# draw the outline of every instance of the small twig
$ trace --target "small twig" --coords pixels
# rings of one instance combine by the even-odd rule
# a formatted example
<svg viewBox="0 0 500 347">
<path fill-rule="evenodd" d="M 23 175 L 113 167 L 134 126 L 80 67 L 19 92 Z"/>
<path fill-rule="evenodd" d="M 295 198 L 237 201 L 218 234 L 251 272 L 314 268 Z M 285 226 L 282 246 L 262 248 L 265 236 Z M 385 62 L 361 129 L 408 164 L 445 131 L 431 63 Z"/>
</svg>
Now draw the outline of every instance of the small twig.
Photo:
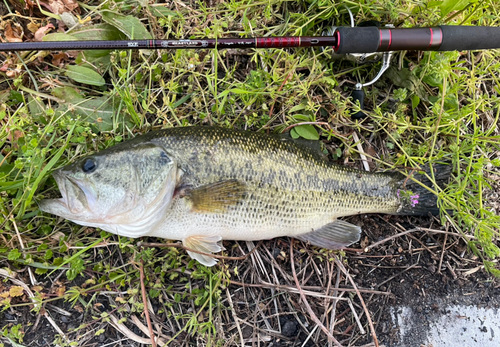
<svg viewBox="0 0 500 347">
<path fill-rule="evenodd" d="M 354 140 L 357 144 L 357 148 L 364 167 L 365 171 L 369 172 L 370 170 L 368 163 L 367 158 L 365 155 L 365 153 L 358 136 L 356 132 L 354 131 L 352 134 Z"/>
<path fill-rule="evenodd" d="M 8 152 L 5 156 L 0 162 L 0 166 L 2 166 L 6 160 L 13 152 L 14 151 L 9 151 L 11 152 Z"/>
<path fill-rule="evenodd" d="M 10 220 L 15 229 L 18 240 L 20 245 L 23 252 L 23 258 L 24 260 L 26 256 L 24 253 L 25 248 L 21 236 L 14 218 L 10 218 Z M 28 271 L 31 283 L 32 286 L 37 284 L 36 279 L 33 274 L 30 266 L 28 266 Z"/>
<path fill-rule="evenodd" d="M 431 257 L 434 259 L 437 258 L 436 254 L 433 252 L 432 252 L 430 248 L 425 245 L 422 241 L 415 237 L 411 235 L 408 235 L 410 238 L 416 241 L 421 244 L 422 247 L 430 253 L 431 253 Z"/>
<path fill-rule="evenodd" d="M 371 249 L 379 245 L 391 240 L 415 231 L 423 231 L 441 234 L 457 236 L 462 237 L 466 237 L 472 239 L 476 238 L 475 237 L 470 235 L 460 235 L 460 234 L 447 231 L 433 229 L 418 227 L 411 229 L 391 236 L 368 246 L 364 249 L 364 252 L 368 252 Z M 354 251 L 358 251 L 357 248 L 356 250 L 352 250 Z"/>
<path fill-rule="evenodd" d="M 447 260 L 445 264 L 448 269 L 451 273 L 454 279 L 457 279 L 458 277 L 448 261 Z"/>
<path fill-rule="evenodd" d="M 363 327 L 360 321 L 360 319 L 358 315 L 355 310 L 351 300 L 349 298 L 348 303 L 349 307 L 350 307 L 354 317 L 359 329 L 361 334 L 364 335 L 366 334 L 366 332 Z"/>
<path fill-rule="evenodd" d="M 292 76 L 293 75 L 293 71 L 292 73 L 291 71 L 282 83 L 279 88 L 277 92 L 278 93 L 281 91 L 284 86 Z M 269 117 L 271 120 L 273 112 L 276 101 L 278 97 L 278 94 L 274 100 L 273 99 L 273 103 L 271 106 L 269 113 Z"/>
<path fill-rule="evenodd" d="M 111 314 L 109 316 L 111 320 L 110 324 L 114 327 L 128 338 L 134 341 L 142 344 L 146 344 L 146 345 L 150 343 L 150 339 L 144 338 L 137 335 L 129 329 L 122 323 L 121 322 L 120 324 L 118 319 L 115 315 Z"/>
<path fill-rule="evenodd" d="M 378 341 L 370 314 L 360 293 L 354 281 L 341 262 L 335 254 L 334 257 L 336 263 L 351 283 L 352 287 L 356 289 L 356 293 L 361 303 L 366 315 L 368 322 L 375 347 L 379 347 Z"/>
<path fill-rule="evenodd" d="M 137 243 L 137 247 L 172 247 L 179 248 L 195 253 L 211 257 L 216 259 L 235 260 L 243 260 L 247 258 L 263 243 L 262 239 L 253 250 L 243 256 L 237 257 L 221 256 L 210 253 L 206 253 L 186 247 L 181 244 L 177 243 L 147 243 L 141 241 Z"/>
<path fill-rule="evenodd" d="M 391 240 L 410 233 L 415 231 L 419 231 L 422 229 L 418 228 L 415 228 L 399 233 L 388 237 L 382 240 L 368 246 L 363 250 L 366 252 L 367 252 L 371 249 L 379 245 Z"/>
<path fill-rule="evenodd" d="M 384 281 L 379 284 L 378 284 L 374 287 L 379 287 L 397 277 L 409 270 L 417 266 L 418 262 L 408 267 L 397 274 L 394 275 L 390 277 Z"/>
<path fill-rule="evenodd" d="M 235 322 L 240 338 L 241 342 L 241 346 L 244 347 L 244 339 L 243 335 L 239 322 L 239 318 L 236 314 L 231 296 L 231 293 L 230 293 L 228 288 L 226 288 L 227 298 L 230 305 L 231 311 L 231 313 Z"/>
<path fill-rule="evenodd" d="M 144 325 L 139 318 L 135 315 L 131 315 L 129 318 L 144 334 L 149 335 L 149 331 L 148 327 L 144 326 Z M 161 346 L 162 346 L 166 344 L 166 341 L 159 336 L 158 336 L 156 340 L 157 344 L 159 344 Z M 167 339 L 171 339 L 171 336 L 166 336 Z M 157 331 L 160 335 L 160 331 L 162 330 L 157 329 Z"/>
<path fill-rule="evenodd" d="M 144 261 L 141 259 L 139 270 L 140 271 L 140 275 L 141 289 L 143 302 L 144 306 L 144 310 L 146 318 L 147 324 L 149 330 L 151 342 L 153 347 L 156 347 L 155 335 L 153 331 L 149 314 L 145 285 L 144 266 Z"/>
<path fill-rule="evenodd" d="M 337 341 L 326 327 L 325 327 L 312 310 L 300 285 L 295 269 L 293 251 L 293 246 L 294 240 L 293 242 L 293 238 L 290 243 L 290 258 L 292 273 L 294 279 L 301 299 L 309 314 L 311 318 L 335 344 L 335 345 L 339 347 L 343 346 Z"/>
<path fill-rule="evenodd" d="M 318 327 L 318 325 L 316 325 L 311 331 L 307 337 L 304 341 L 301 347 L 307 346 L 306 345 L 307 343 Z"/>
<path fill-rule="evenodd" d="M 476 237 L 472 235 L 468 235 L 464 234 L 455 233 L 447 231 L 432 229 L 419 227 L 420 230 L 422 231 L 426 231 L 434 233 L 451 235 L 454 236 L 464 237 L 466 238 L 475 239 Z"/>
<path fill-rule="evenodd" d="M 337 324 L 336 319 L 336 312 L 337 304 L 338 300 L 335 300 L 332 306 L 332 310 L 330 322 L 330 332 L 334 333 L 333 332 L 336 324 Z M 335 289 L 333 292 L 333 296 L 337 296 L 338 290 L 339 292 L 340 276 L 340 270 L 337 266 L 337 273 L 335 285 Z M 333 264 L 332 262 L 332 266 L 333 268 Z M 343 294 L 344 293 L 340 294 L 343 295 Z"/>
<path fill-rule="evenodd" d="M 255 283 L 244 283 L 232 280 L 228 280 L 230 284 L 238 285 L 244 287 L 272 288 L 280 290 L 288 291 L 296 293 L 298 292 L 297 288 L 285 285 L 279 285 L 265 282 Z M 322 297 L 337 300 L 345 300 L 344 298 L 333 296 L 329 296 L 325 294 L 304 290 L 303 290 L 305 294 L 316 297 Z M 358 289 L 359 292 L 364 293 L 386 295 L 391 295 L 392 293 L 388 292 L 372 290 L 368 289 Z M 339 288 L 335 288 L 335 292 L 355 292 L 356 290 L 352 288 Z"/>
</svg>

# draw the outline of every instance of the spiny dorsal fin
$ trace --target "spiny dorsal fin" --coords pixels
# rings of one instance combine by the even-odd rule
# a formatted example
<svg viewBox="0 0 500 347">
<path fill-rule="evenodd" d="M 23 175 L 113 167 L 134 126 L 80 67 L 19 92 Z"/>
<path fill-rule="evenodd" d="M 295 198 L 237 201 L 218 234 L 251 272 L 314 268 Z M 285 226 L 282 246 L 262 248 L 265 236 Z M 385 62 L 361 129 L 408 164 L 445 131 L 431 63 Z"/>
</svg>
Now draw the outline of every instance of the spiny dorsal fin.
<svg viewBox="0 0 500 347">
<path fill-rule="evenodd" d="M 237 180 L 227 180 L 206 185 L 187 191 L 186 196 L 191 202 L 193 210 L 197 212 L 224 212 L 228 207 L 236 205 L 244 197 L 246 192 L 246 188 L 245 184 Z"/>
<path fill-rule="evenodd" d="M 285 133 L 281 133 L 276 136 L 282 141 L 288 141 L 293 144 L 301 150 L 309 153 L 315 157 L 322 160 L 326 160 L 326 156 L 322 149 L 321 145 L 321 141 L 317 140 L 310 140 L 302 138 L 294 139 L 289 132 Z"/>
<path fill-rule="evenodd" d="M 311 232 L 294 237 L 303 241 L 311 243 L 311 244 L 322 248 L 335 249 L 339 249 L 344 248 L 360 240 L 361 229 L 360 227 L 341 220 L 335 220 L 335 221 Z"/>
</svg>

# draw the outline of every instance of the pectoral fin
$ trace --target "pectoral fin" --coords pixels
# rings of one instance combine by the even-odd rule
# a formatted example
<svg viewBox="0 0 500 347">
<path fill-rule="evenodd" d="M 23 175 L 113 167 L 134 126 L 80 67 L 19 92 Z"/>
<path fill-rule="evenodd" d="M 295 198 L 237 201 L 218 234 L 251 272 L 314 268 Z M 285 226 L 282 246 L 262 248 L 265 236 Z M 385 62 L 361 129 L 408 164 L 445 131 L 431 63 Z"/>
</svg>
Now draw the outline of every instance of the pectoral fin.
<svg viewBox="0 0 500 347">
<path fill-rule="evenodd" d="M 219 236 L 191 236 L 182 240 L 184 246 L 191 249 L 202 252 L 207 253 L 215 253 L 220 252 L 224 248 L 218 243 L 223 239 Z M 212 266 L 217 263 L 217 259 L 201 254 L 189 251 L 186 252 L 194 259 L 206 266 Z"/>
<path fill-rule="evenodd" d="M 360 240 L 361 229 L 360 227 L 341 220 L 335 220 L 335 221 L 309 233 L 304 234 L 294 237 L 296 238 L 322 248 L 335 249 L 339 249 L 344 248 Z"/>
<path fill-rule="evenodd" d="M 246 185 L 237 180 L 226 180 L 202 186 L 197 188 L 191 189 L 186 192 L 186 197 L 191 201 L 194 211 L 199 212 L 224 212 L 228 207 L 236 205 L 244 196 L 246 192 Z"/>
</svg>

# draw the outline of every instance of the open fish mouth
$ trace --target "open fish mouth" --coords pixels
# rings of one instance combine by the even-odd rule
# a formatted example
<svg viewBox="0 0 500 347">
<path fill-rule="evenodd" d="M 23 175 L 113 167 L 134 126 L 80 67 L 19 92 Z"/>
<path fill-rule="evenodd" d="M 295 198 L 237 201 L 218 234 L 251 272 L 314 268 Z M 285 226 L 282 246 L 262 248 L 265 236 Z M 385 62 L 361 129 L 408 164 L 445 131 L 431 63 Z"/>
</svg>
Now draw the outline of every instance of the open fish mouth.
<svg viewBox="0 0 500 347">
<path fill-rule="evenodd" d="M 61 198 L 59 199 L 54 199 L 67 206 L 68 206 L 67 200 L 66 181 L 65 176 L 59 171 L 54 171 L 52 175 L 54 178 L 56 182 L 59 189 L 60 195 L 61 193 Z"/>
<path fill-rule="evenodd" d="M 55 199 L 45 199 L 40 202 L 40 209 L 45 212 L 51 213 L 69 219 L 75 218 L 89 208 L 89 197 L 91 198 L 90 190 L 84 187 L 82 183 L 66 175 L 59 170 L 52 173 L 61 194 L 61 198 Z"/>
</svg>

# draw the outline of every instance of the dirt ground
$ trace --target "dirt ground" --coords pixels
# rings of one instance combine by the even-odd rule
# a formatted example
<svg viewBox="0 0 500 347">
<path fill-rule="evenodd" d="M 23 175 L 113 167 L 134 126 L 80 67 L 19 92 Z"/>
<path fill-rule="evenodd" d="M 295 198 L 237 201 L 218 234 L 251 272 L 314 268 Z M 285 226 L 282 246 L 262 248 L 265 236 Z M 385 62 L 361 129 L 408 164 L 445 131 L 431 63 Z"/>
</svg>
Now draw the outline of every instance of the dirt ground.
<svg viewBox="0 0 500 347">
<path fill-rule="evenodd" d="M 448 233 L 432 217 L 408 217 L 373 215 L 364 215 L 347 218 L 349 222 L 360 225 L 364 231 L 361 242 L 345 252 L 341 259 L 361 294 L 373 322 L 380 346 L 424 346 L 429 321 L 446 311 L 449 305 L 459 304 L 490 308 L 499 308 L 500 284 L 485 273 L 481 262 L 468 251 L 465 242 L 449 228 Z M 318 328 L 301 299 L 294 281 L 289 248 L 291 239 L 284 238 L 265 241 L 258 245 L 257 250 L 244 260 L 222 262 L 222 266 L 229 265 L 229 269 L 239 268 L 237 273 L 232 270 L 231 284 L 222 287 L 219 301 L 212 320 L 217 329 L 214 340 L 225 346 L 327 346 L 327 335 Z M 342 346 L 372 346 L 373 341 L 364 309 L 351 284 L 332 257 L 334 253 L 327 253 L 295 241 L 293 260 L 300 286 L 312 311 L 333 334 Z M 46 304 L 42 313 L 48 314 L 72 341 L 79 341 L 78 346 L 139 346 L 126 337 L 110 324 L 94 318 L 99 314 L 114 312 L 112 302 L 105 293 L 99 293 L 93 307 L 84 309 L 78 302 L 75 306 L 61 300 Z M 13 325 L 21 323 L 25 331 L 24 346 L 51 346 L 57 333 L 45 317 L 34 313 L 26 306 L 11 308 L 0 313 L 1 326 L 9 323 Z M 164 340 L 174 336 L 178 325 L 164 314 L 153 314 L 153 319 Z M 207 345 L 207 335 L 182 333 L 170 343 L 174 346 Z M 402 336 L 395 315 L 401 307 L 410 307 L 413 313 L 413 327 Z M 231 255 L 237 256 L 251 248 L 252 244 L 224 242 Z M 144 336 L 131 314 L 125 324 L 135 335 Z M 55 279 L 38 277 L 42 285 L 54 287 Z M 152 304 L 153 312 L 158 312 L 163 304 L 154 298 Z M 425 230 L 417 230 L 399 236 L 395 235 L 415 229 L 415 225 Z M 361 247 L 370 247 L 375 246 L 368 252 L 361 252 Z M 1 293 L 9 283 L 0 283 Z M 104 329 L 102 334 L 94 336 L 95 330 Z M 85 279 L 80 277 L 76 284 L 81 286 Z M 19 302 L 27 302 L 26 298 L 18 298 Z M 143 323 L 145 317 L 136 315 Z M 332 328 L 332 316 L 336 322 Z M 29 275 L 24 271 L 21 276 Z"/>
</svg>

